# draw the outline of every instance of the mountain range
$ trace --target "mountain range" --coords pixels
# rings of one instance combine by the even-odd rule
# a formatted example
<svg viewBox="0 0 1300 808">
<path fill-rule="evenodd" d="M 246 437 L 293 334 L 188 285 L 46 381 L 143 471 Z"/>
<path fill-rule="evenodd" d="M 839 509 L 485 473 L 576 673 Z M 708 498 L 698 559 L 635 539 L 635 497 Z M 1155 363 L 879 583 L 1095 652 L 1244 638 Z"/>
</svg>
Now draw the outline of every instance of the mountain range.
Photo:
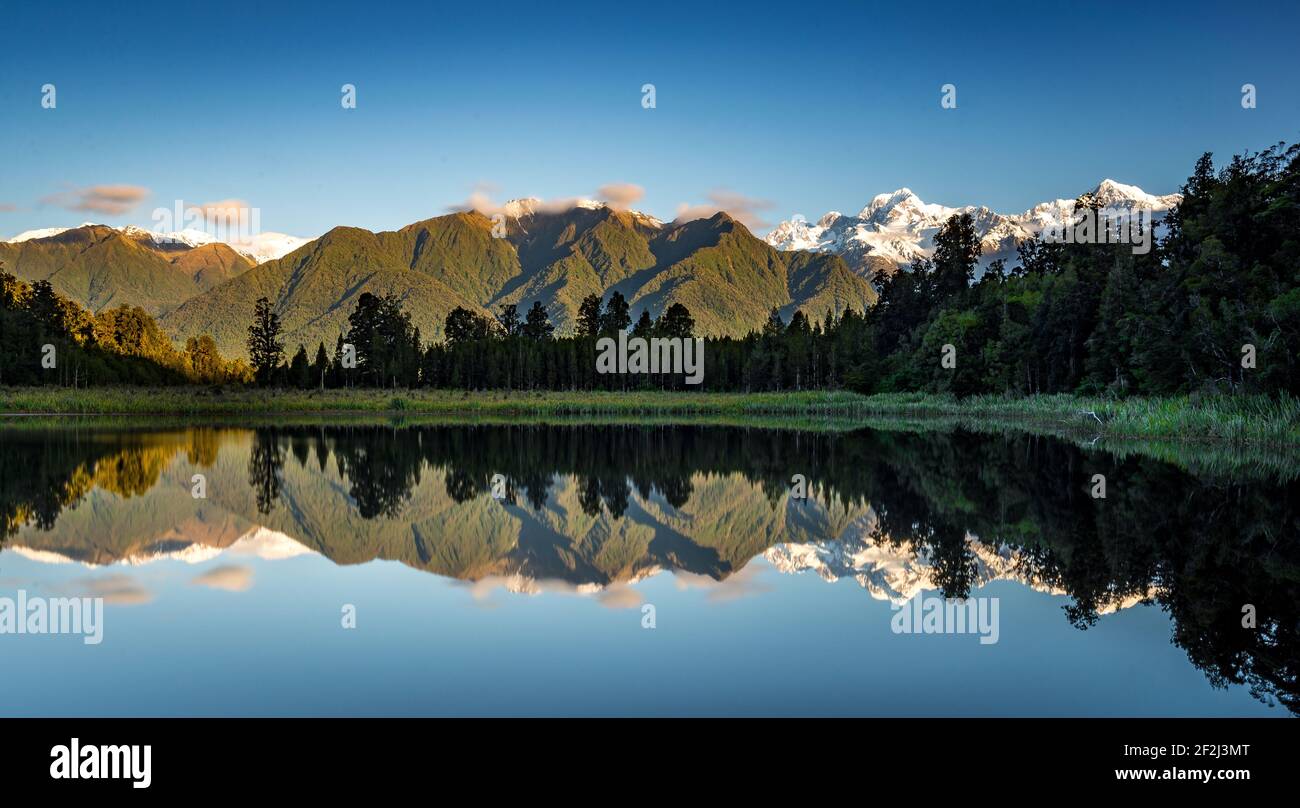
<svg viewBox="0 0 1300 808">
<path fill-rule="evenodd" d="M 797 217 L 777 224 L 764 239 L 779 250 L 801 250 L 840 255 L 856 273 L 871 276 L 880 272 L 891 273 L 933 253 L 933 238 L 945 221 L 954 214 L 970 213 L 982 245 L 981 270 L 999 258 L 1013 263 L 1019 244 L 1038 235 L 1049 223 L 1066 221 L 1074 211 L 1076 199 L 1059 199 L 1039 204 L 1019 214 L 1000 214 L 985 206 L 950 207 L 924 202 L 906 187 L 876 196 L 854 216 L 831 210 L 813 224 Z M 1129 211 L 1150 210 L 1157 221 L 1182 198 L 1177 194 L 1158 196 L 1147 193 L 1140 188 L 1105 179 L 1090 191 L 1103 208 Z"/>
<path fill-rule="evenodd" d="M 120 230 L 102 225 L 89 224 L 19 241 L 0 242 L 0 259 L 6 270 L 27 281 L 48 280 L 55 290 L 94 312 L 124 304 L 139 306 L 155 316 L 174 309 L 185 301 L 249 270 L 254 263 L 225 244 L 217 242 L 196 246 L 155 240 L 151 234 L 137 229 Z"/>
<path fill-rule="evenodd" d="M 283 323 L 286 351 L 323 342 L 331 349 L 361 293 L 396 294 L 426 341 L 440 339 L 447 313 L 459 306 L 488 316 L 511 302 L 523 311 L 540 300 L 561 335 L 572 331 L 583 297 L 621 292 L 629 301 L 633 319 L 644 310 L 656 317 L 675 302 L 691 310 L 698 334 L 740 336 L 761 327 L 772 308 L 788 318 L 799 309 L 815 320 L 851 308 L 862 312 L 876 301 L 872 279 L 930 254 L 933 236 L 951 214 L 972 214 L 984 245 L 983 267 L 996 258 L 1015 259 L 1015 246 L 1073 210 L 1075 200 L 1057 199 L 1011 216 L 981 206 L 951 207 L 927 203 L 905 188 L 877 196 L 855 216 L 829 212 L 814 225 L 798 219 L 782 222 L 762 239 L 725 212 L 701 219 L 666 223 L 643 213 L 582 201 L 560 208 L 535 199 L 514 200 L 490 215 L 476 211 L 447 214 L 381 233 L 337 226 L 313 241 L 268 232 L 245 243 L 225 244 L 202 232 L 156 233 L 134 227 L 116 228 L 88 223 L 76 228 L 30 231 L 0 244 L 0 262 L 25 281 L 49 280 L 56 290 L 95 312 L 125 303 L 145 308 L 175 340 L 210 333 L 225 356 L 244 356 L 247 326 L 257 298 L 268 297 Z M 1107 179 L 1093 190 L 1104 206 L 1164 212 L 1178 202 L 1178 195 L 1158 196 Z"/>
<path fill-rule="evenodd" d="M 172 232 L 151 231 L 131 225 L 120 228 L 112 228 L 135 240 L 153 242 L 154 246 L 165 251 L 180 251 L 221 242 L 247 259 L 254 265 L 281 257 L 312 240 L 280 233 L 270 232 L 256 233 L 243 240 L 223 240 L 206 231 L 190 228 Z M 25 231 L 7 240 L 11 244 L 54 237 L 73 229 L 56 227 Z M 87 221 L 79 227 L 109 227 Z"/>
</svg>

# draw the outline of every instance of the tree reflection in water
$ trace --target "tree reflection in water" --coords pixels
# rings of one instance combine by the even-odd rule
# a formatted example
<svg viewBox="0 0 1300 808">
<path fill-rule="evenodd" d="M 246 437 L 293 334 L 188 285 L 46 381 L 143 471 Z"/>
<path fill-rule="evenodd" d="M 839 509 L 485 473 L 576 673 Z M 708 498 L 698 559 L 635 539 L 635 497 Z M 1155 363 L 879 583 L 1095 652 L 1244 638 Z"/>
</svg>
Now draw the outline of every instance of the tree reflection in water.
<svg viewBox="0 0 1300 808">
<path fill-rule="evenodd" d="M 1300 711 L 1300 611 L 1300 490 L 1294 473 L 1239 476 L 1222 471 L 1190 454 L 1180 465 L 1135 454 L 1120 456 L 1042 437 L 982 435 L 959 431 L 919 433 L 860 431 L 819 433 L 740 427 L 668 426 L 360 426 L 261 427 L 252 431 L 245 477 L 257 515 L 270 516 L 284 500 L 286 463 L 318 476 L 336 470 L 358 518 L 402 522 L 423 479 L 438 481 L 455 507 L 470 507 L 490 496 L 493 474 L 506 480 L 502 507 L 540 512 L 551 504 L 558 479 L 573 480 L 577 509 L 589 517 L 621 521 L 652 500 L 674 510 L 687 506 L 703 481 L 732 475 L 762 489 L 766 509 L 784 508 L 791 476 L 800 473 L 813 483 L 810 498 L 821 508 L 872 508 L 876 517 L 869 541 L 923 558 L 946 597 L 966 597 L 979 582 L 971 540 L 1016 551 L 1019 576 L 1070 595 L 1064 617 L 1085 630 L 1109 607 L 1149 596 L 1172 616 L 1175 642 L 1215 685 L 1246 683 L 1261 698 L 1275 697 L 1293 712 Z M 175 456 L 201 467 L 212 466 L 226 446 L 249 441 L 249 431 L 198 428 L 167 433 L 73 429 L 6 429 L 0 452 L 0 518 L 6 540 L 26 527 L 52 531 L 60 515 L 97 487 L 128 500 L 150 491 Z M 594 561 L 627 548 L 566 546 L 554 535 L 526 547 L 492 546 L 481 536 L 441 537 L 408 529 L 413 562 L 432 568 L 442 540 L 460 542 L 452 552 L 488 563 L 510 553 L 555 575 L 604 583 L 617 573 Z M 646 557 L 620 559 L 617 571 L 662 566 L 725 578 L 782 536 L 760 542 L 740 529 L 727 534 L 735 545 L 698 543 L 682 533 L 660 529 L 639 551 Z M 326 534 L 316 539 L 325 555 L 346 561 L 398 552 L 389 546 L 366 547 L 364 537 Z M 1105 474 L 1108 496 L 1097 500 L 1089 494 L 1091 476 Z M 1242 628 L 1243 605 L 1256 607 L 1258 628 Z"/>
</svg>

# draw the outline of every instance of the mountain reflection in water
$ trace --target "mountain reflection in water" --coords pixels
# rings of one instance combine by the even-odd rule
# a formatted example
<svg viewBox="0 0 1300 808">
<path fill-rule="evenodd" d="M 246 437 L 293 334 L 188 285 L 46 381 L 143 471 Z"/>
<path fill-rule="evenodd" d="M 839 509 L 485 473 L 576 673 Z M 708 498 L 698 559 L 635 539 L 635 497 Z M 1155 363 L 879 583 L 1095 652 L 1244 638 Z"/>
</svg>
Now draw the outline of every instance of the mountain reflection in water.
<svg viewBox="0 0 1300 808">
<path fill-rule="evenodd" d="M 965 433 L 823 432 L 708 426 L 342 426 L 145 429 L 0 427 L 0 511 L 6 548 L 35 559 L 100 565 L 162 557 L 213 557 L 234 547 L 274 558 L 315 551 L 340 565 L 387 559 L 438 575 L 532 592 L 553 585 L 585 591 L 614 590 L 662 571 L 720 581 L 735 579 L 760 554 L 779 571 L 812 571 L 829 580 L 852 577 L 874 597 L 901 604 L 928 588 L 959 599 L 992 580 L 1007 580 L 1068 598 L 1063 618 L 1084 631 L 1106 614 L 1144 602 L 1157 603 L 1172 619 L 1173 641 L 1215 686 L 1247 685 L 1256 696 L 1300 711 L 1297 592 L 1300 587 L 1300 491 L 1294 476 L 1241 479 L 1220 471 L 1197 472 L 1146 457 L 1084 450 L 1055 439 Z M 800 473 L 809 481 L 807 499 L 791 497 L 791 478 Z M 1108 481 L 1105 499 L 1090 496 L 1092 475 L 1101 473 Z M 1242 628 L 1244 605 L 1255 607 L 1257 628 Z M 237 590 L 241 583 L 232 572 L 213 584 Z M 200 474 L 205 498 L 192 496 Z"/>
</svg>

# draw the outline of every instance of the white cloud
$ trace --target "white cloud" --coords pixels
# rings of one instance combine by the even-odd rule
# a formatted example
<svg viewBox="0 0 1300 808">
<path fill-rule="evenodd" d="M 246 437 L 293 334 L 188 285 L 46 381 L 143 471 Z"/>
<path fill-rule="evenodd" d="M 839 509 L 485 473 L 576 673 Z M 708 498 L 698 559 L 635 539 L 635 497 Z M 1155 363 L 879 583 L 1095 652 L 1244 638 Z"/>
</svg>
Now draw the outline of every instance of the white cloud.
<svg viewBox="0 0 1300 808">
<path fill-rule="evenodd" d="M 111 216 L 120 216 L 134 210 L 150 193 L 149 189 L 139 186 L 121 184 L 119 185 L 100 185 L 71 189 L 45 197 L 40 201 L 44 204 L 51 204 L 75 211 L 95 212 Z"/>
<path fill-rule="evenodd" d="M 597 188 L 597 198 L 615 209 L 621 210 L 628 208 L 644 197 L 645 191 L 642 186 L 631 183 L 610 183 Z"/>
<path fill-rule="evenodd" d="M 774 208 L 773 203 L 768 200 L 751 197 L 725 189 L 716 189 L 708 193 L 708 203 L 692 205 L 683 203 L 678 206 L 675 222 L 682 223 L 710 217 L 719 212 L 724 212 L 751 229 L 760 229 L 770 227 L 770 223 L 763 219 L 759 212 Z"/>
</svg>

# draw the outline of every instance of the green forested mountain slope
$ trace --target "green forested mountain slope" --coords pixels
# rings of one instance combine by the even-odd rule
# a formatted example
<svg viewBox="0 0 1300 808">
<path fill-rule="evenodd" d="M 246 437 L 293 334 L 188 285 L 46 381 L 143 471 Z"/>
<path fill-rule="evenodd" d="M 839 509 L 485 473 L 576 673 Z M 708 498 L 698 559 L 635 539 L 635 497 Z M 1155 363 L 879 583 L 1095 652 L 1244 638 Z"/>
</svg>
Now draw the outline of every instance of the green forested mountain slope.
<svg viewBox="0 0 1300 808">
<path fill-rule="evenodd" d="M 9 272 L 28 282 L 48 280 L 56 291 L 94 312 L 124 304 L 138 306 L 155 316 L 169 312 L 190 298 L 248 269 L 252 263 L 224 244 L 211 244 L 184 250 L 160 249 L 149 240 L 134 238 L 110 227 L 89 225 L 68 230 L 51 237 L 14 243 L 0 242 L 0 260 Z"/>
<path fill-rule="evenodd" d="M 535 301 L 543 302 L 560 335 L 571 332 L 583 297 L 620 291 L 630 301 L 634 318 L 645 308 L 655 317 L 673 303 L 684 303 L 695 317 L 698 334 L 739 336 L 761 327 L 773 307 L 787 316 L 802 308 L 813 320 L 849 307 L 863 311 L 875 301 L 875 291 L 836 256 L 776 251 L 726 214 L 667 227 L 638 214 L 601 207 L 578 207 L 559 212 L 525 212 L 497 221 L 477 212 L 451 214 L 411 224 L 397 231 L 376 233 L 341 226 L 298 250 L 217 285 L 181 305 L 162 319 L 162 326 L 177 339 L 211 333 L 223 354 L 241 356 L 255 300 L 268 296 L 283 322 L 286 349 L 323 342 L 331 349 L 361 293 L 397 294 L 426 341 L 440 339 L 445 316 L 457 306 L 487 314 L 510 302 L 525 310 Z"/>
</svg>

